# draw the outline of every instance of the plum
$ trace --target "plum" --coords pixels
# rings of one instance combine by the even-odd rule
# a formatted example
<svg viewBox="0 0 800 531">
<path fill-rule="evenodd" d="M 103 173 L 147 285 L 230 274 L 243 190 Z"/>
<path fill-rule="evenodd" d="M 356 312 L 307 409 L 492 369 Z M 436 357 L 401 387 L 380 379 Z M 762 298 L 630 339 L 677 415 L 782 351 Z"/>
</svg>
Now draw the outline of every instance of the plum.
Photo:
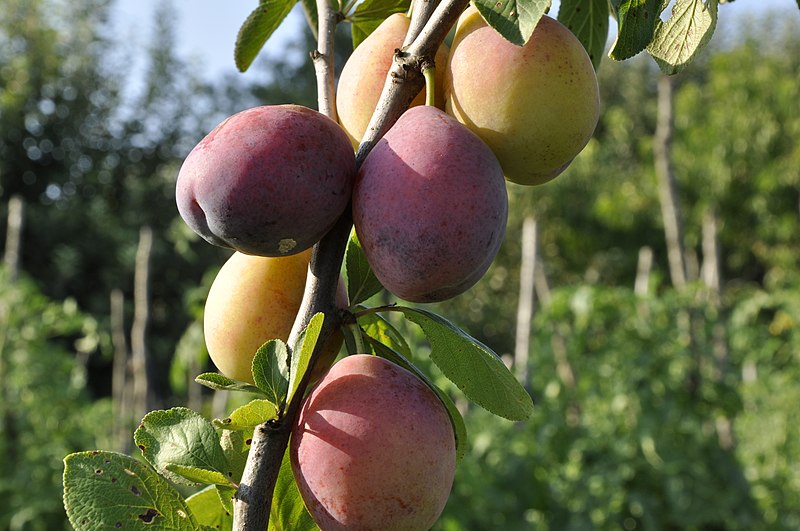
<svg viewBox="0 0 800 531">
<path fill-rule="evenodd" d="M 455 439 L 449 416 L 436 394 L 414 375 L 393 363 L 373 355 L 351 355 L 337 362 L 305 399 L 291 436 L 290 447 L 291 464 L 301 494 L 310 513 L 320 528 L 326 531 L 355 530 L 428 530 L 442 512 L 452 487 L 455 468 Z"/>
<path fill-rule="evenodd" d="M 494 154 L 478 137 L 453 118 L 434 107 L 422 106 L 409 109 L 374 147 L 360 169 L 353 192 L 353 221 L 369 264 L 385 288 L 400 298 L 414 302 L 436 302 L 456 296 L 475 284 L 490 266 L 503 240 L 508 214 L 508 198 L 502 170 Z"/>
<path fill-rule="evenodd" d="M 219 371 L 230 378 L 253 384 L 252 362 L 257 349 L 264 343 L 272 339 L 287 341 L 303 299 L 311 253 L 310 249 L 300 253 L 284 257 L 265 257 L 248 255 L 236 252 L 227 260 L 214 279 L 206 301 L 204 316 L 204 336 L 209 355 Z M 337 331 L 327 342 L 312 375 L 312 381 L 316 381 L 332 364 L 338 354 L 343 341 L 343 335 Z M 347 307 L 347 297 L 344 284 L 340 278 L 337 294 L 337 305 L 343 308 Z"/>
<path fill-rule="evenodd" d="M 333 225 L 348 206 L 355 174 L 355 158 L 349 139 L 339 125 L 317 111 L 297 105 L 257 106 L 229 117 L 208 134 L 188 155 L 179 172 L 176 188 L 178 210 L 187 224 L 207 241 L 248 254 L 264 256 L 284 256 L 301 252 L 315 244 Z"/>
<path fill-rule="evenodd" d="M 484 21 L 477 9 L 470 6 L 459 19 L 449 58 L 444 84 L 447 111 L 481 137 L 495 153 L 509 181 L 524 185 L 535 185 L 545 183 L 560 174 L 589 141 L 598 122 L 600 105 L 598 84 L 592 63 L 581 43 L 570 30 L 553 18 L 542 16 L 526 46 L 517 46 L 507 41 Z"/>
</svg>

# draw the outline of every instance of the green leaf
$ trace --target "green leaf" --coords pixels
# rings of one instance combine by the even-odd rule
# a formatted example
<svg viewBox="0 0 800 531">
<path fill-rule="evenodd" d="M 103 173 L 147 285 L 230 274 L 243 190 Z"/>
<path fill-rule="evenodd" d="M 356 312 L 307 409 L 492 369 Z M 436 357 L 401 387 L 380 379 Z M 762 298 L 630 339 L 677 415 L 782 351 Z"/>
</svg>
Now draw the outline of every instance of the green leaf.
<svg viewBox="0 0 800 531">
<path fill-rule="evenodd" d="M 463 417 L 447 394 L 439 388 L 423 373 L 407 359 L 402 355 L 386 345 L 379 342 L 373 338 L 366 339 L 373 347 L 377 355 L 393 362 L 419 377 L 430 389 L 434 391 L 446 409 L 454 431 L 456 450 L 456 463 L 460 462 L 465 455 L 467 443 L 467 432 Z"/>
<path fill-rule="evenodd" d="M 345 268 L 347 280 L 347 288 L 349 301 L 351 306 L 365 301 L 377 293 L 382 289 L 382 285 L 373 272 L 368 263 L 362 247 L 354 229 L 347 244 L 345 255 Z"/>
<path fill-rule="evenodd" d="M 297 486 L 291 466 L 288 449 L 281 463 L 275 486 L 270 513 L 269 531 L 313 531 L 318 529 L 306 508 Z"/>
<path fill-rule="evenodd" d="M 265 399 L 256 399 L 236 409 L 225 420 L 216 420 L 213 422 L 214 426 L 227 430 L 235 430 L 239 431 L 248 430 L 252 431 L 254 427 L 267 421 L 278 418 L 278 410 L 276 405 L 269 400 Z"/>
<path fill-rule="evenodd" d="M 176 474 L 194 484 L 216 485 L 217 484 L 230 484 L 231 480 L 222 472 L 189 466 L 174 464 L 167 464 L 164 468 L 169 472 Z"/>
<path fill-rule="evenodd" d="M 232 480 L 238 483 L 241 479 L 249 452 L 253 429 L 247 430 L 224 430 L 220 437 L 220 443 L 229 465 Z"/>
<path fill-rule="evenodd" d="M 522 46 L 529 40 L 538 22 L 550 6 L 550 0 L 474 0 L 474 4 L 486 22 L 511 43 Z"/>
<path fill-rule="evenodd" d="M 234 514 L 234 497 L 237 491 L 237 489 L 233 487 L 221 485 L 215 485 L 216 493 L 220 502 L 225 510 L 227 512 L 232 515 Z"/>
<path fill-rule="evenodd" d="M 617 37 L 609 53 L 610 58 L 619 61 L 628 59 L 644 50 L 652 39 L 659 16 L 663 9 L 662 0 L 614 0 L 612 5 L 618 25 Z"/>
<path fill-rule="evenodd" d="M 665 23 L 658 20 L 653 38 L 647 49 L 650 54 L 656 61 L 662 72 L 669 75 L 675 74 L 683 70 L 696 56 L 699 51 L 708 43 L 716 27 L 718 0 L 677 0 L 670 17 Z"/>
<path fill-rule="evenodd" d="M 318 42 L 318 14 L 316 4 L 316 0 L 301 0 L 301 3 L 306 20 L 314 38 L 314 42 Z"/>
<path fill-rule="evenodd" d="M 354 49 L 382 23 L 386 18 L 392 14 L 400 12 L 407 12 L 410 6 L 410 0 L 365 0 L 358 4 L 353 14 L 348 17 L 352 24 L 351 28 L 353 45 Z"/>
<path fill-rule="evenodd" d="M 398 352 L 409 359 L 413 357 L 411 350 L 401 333 L 385 319 L 376 313 L 371 313 L 358 317 L 358 323 L 366 334 L 370 337 Z"/>
<path fill-rule="evenodd" d="M 199 525 L 188 505 L 181 495 L 173 486 L 144 463 L 129 456 L 112 452 L 93 451 L 70 454 L 64 460 L 64 505 L 70 522 L 77 531 L 92 531 L 118 528 L 136 530 L 197 530 Z"/>
<path fill-rule="evenodd" d="M 198 413 L 186 408 L 178 408 L 167 410 L 159 410 L 148 413 L 134 433 L 134 440 L 145 458 L 154 468 L 169 479 L 178 483 L 230 483 L 227 459 L 220 445 L 220 438 L 212 424 Z"/>
<path fill-rule="evenodd" d="M 306 329 L 301 336 L 297 343 L 296 351 L 292 353 L 289 383 L 289 391 L 287 399 L 287 404 L 291 401 L 298 388 L 303 377 L 308 368 L 309 362 L 324 322 L 324 314 L 318 313 L 311 318 Z"/>
<path fill-rule="evenodd" d="M 202 525 L 222 531 L 231 531 L 233 522 L 232 515 L 223 505 L 214 486 L 209 486 L 194 494 L 187 498 L 186 502 L 200 525 Z"/>
<path fill-rule="evenodd" d="M 469 399 L 492 413 L 510 420 L 518 421 L 528 419 L 533 411 L 533 403 L 531 397 L 497 355 L 490 349 L 441 316 L 423 309 L 395 306 L 386 310 L 402 312 L 405 317 L 421 327 L 431 346 L 431 358 L 442 371 L 444 375 L 459 387 Z"/>
<path fill-rule="evenodd" d="M 260 4 L 252 11 L 241 27 L 237 36 L 234 52 L 235 63 L 240 72 L 244 72 L 248 69 L 268 39 L 290 12 L 297 0 L 262 0 Z"/>
<path fill-rule="evenodd" d="M 596 70 L 598 69 L 604 53 L 609 29 L 609 21 L 608 0 L 562 0 L 558 14 L 558 20 L 574 33 L 584 46 Z"/>
<path fill-rule="evenodd" d="M 219 373 L 209 372 L 198 375 L 195 379 L 196 382 L 209 388 L 218 391 L 240 391 L 253 393 L 264 396 L 264 392 L 256 386 L 229 378 Z"/>
<path fill-rule="evenodd" d="M 267 398 L 279 409 L 283 406 L 288 391 L 289 375 L 289 349 L 281 339 L 275 339 L 267 342 L 258 349 L 254 357 L 252 365 L 252 372 L 256 386 L 264 392 Z"/>
</svg>

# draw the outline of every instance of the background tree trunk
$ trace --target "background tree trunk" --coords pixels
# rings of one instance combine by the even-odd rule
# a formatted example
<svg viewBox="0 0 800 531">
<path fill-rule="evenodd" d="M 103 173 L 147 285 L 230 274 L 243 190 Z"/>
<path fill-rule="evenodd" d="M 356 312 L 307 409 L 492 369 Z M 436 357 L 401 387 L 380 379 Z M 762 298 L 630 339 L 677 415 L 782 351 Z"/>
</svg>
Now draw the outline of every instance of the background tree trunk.
<svg viewBox="0 0 800 531">
<path fill-rule="evenodd" d="M 7 380 L 10 373 L 10 367 L 11 361 L 6 350 L 6 336 L 9 325 L 9 314 L 12 310 L 9 306 L 7 300 L 0 300 L 0 424 L 6 445 L 3 449 L 8 463 L 13 467 L 18 455 L 18 439 L 17 418 L 14 411 L 12 398 L 9 393 L 11 386 Z M 21 253 L 22 232 L 24 223 L 24 200 L 18 196 L 13 196 L 9 199 L 6 242 L 4 252 L 4 266 L 7 271 L 9 284 L 14 284 L 18 275 Z"/>
<path fill-rule="evenodd" d="M 132 405 L 132 384 L 130 376 L 130 353 L 126 336 L 124 317 L 124 293 L 119 289 L 113 289 L 110 295 L 110 318 L 112 342 L 114 351 L 112 373 L 112 410 L 114 415 L 113 422 L 113 438 L 116 448 L 123 453 L 129 453 L 132 446 L 132 438 L 130 430 L 133 426 Z"/>
<path fill-rule="evenodd" d="M 658 101 L 657 124 L 653 142 L 655 169 L 659 185 L 659 194 L 667 248 L 671 281 L 674 287 L 680 290 L 684 288 L 687 280 L 685 255 L 683 240 L 683 231 L 677 186 L 671 162 L 671 144 L 673 132 L 673 82 L 671 77 L 662 75 L 658 82 Z"/>
<path fill-rule="evenodd" d="M 145 226 L 140 229 L 139 245 L 137 249 L 134 282 L 134 318 L 131 330 L 131 349 L 134 415 L 143 415 L 153 408 L 151 377 L 151 370 L 149 366 L 146 343 L 147 326 L 149 317 L 149 271 L 153 237 L 152 230 L 149 226 Z"/>
<path fill-rule="evenodd" d="M 516 333 L 514 363 L 515 371 L 518 379 L 523 386 L 527 386 L 528 378 L 528 368 L 530 344 L 531 326 L 535 308 L 534 289 L 535 268 L 537 257 L 537 223 L 532 217 L 526 217 L 523 222 L 521 244 L 520 286 L 516 322 Z"/>
<path fill-rule="evenodd" d="M 19 196 L 15 195 L 10 198 L 8 205 L 8 215 L 7 230 L 4 254 L 4 265 L 8 272 L 9 278 L 12 282 L 17 278 L 21 260 L 22 235 L 24 219 L 24 199 Z"/>
</svg>

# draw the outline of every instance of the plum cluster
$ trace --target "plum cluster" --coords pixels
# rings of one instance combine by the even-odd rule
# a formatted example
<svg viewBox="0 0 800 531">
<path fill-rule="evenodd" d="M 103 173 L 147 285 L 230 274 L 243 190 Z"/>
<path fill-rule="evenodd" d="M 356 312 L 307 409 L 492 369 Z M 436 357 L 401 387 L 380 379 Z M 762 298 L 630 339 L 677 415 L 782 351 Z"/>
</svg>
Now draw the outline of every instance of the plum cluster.
<svg viewBox="0 0 800 531">
<path fill-rule="evenodd" d="M 214 281 L 206 305 L 204 328 L 209 353 L 217 367 L 230 378 L 252 383 L 251 363 L 258 346 L 271 339 L 287 340 L 303 296 L 311 249 L 352 205 L 353 224 L 372 270 L 388 292 L 411 302 L 440 302 L 465 292 L 485 274 L 503 242 L 508 213 L 507 183 L 537 186 L 560 174 L 589 141 L 599 118 L 598 86 L 591 61 L 575 36 L 554 19 L 543 17 L 526 46 L 513 46 L 487 25 L 474 7 L 460 17 L 451 49 L 439 48 L 434 104 L 427 107 L 419 96 L 357 168 L 353 148 L 360 143 L 379 98 L 395 50 L 401 47 L 410 20 L 403 13 L 390 16 L 355 50 L 341 73 L 337 95 L 339 124 L 313 110 L 295 105 L 261 106 L 241 112 L 219 124 L 190 152 L 178 174 L 176 195 L 179 212 L 188 225 L 207 241 L 236 250 Z M 292 434 L 291 460 L 300 491 L 313 518 L 324 529 L 428 529 L 439 516 L 451 488 L 455 463 L 454 436 L 447 413 L 434 393 L 414 375 L 375 356 L 351 355 L 331 367 L 343 340 L 337 335 L 326 347 L 314 379 L 323 378 L 306 399 Z M 339 305 L 348 306 L 342 283 Z"/>
</svg>

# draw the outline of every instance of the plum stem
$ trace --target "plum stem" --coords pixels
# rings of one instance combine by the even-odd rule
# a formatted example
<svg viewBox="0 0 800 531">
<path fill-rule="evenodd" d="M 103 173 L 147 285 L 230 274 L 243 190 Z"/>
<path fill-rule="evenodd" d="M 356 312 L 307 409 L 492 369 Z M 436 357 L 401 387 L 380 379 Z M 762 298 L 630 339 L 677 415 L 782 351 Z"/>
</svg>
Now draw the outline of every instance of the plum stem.
<svg viewBox="0 0 800 531">
<path fill-rule="evenodd" d="M 321 312 L 326 316 L 307 371 L 302 378 L 297 391 L 281 417 L 256 427 L 241 482 L 234 499 L 234 531 L 264 531 L 268 528 L 274 490 L 281 464 L 314 366 L 326 342 L 343 323 L 345 314 L 336 306 L 336 293 L 344 254 L 352 227 L 352 216 L 349 206 L 334 226 L 314 248 L 303 299 L 288 342 L 292 347 L 315 314 Z M 469 0 L 414 0 L 415 6 L 405 44 L 417 66 L 410 69 L 398 61 L 393 65 L 364 139 L 355 156 L 358 167 L 375 144 L 407 108 L 422 86 L 421 58 L 432 58 L 460 14 L 467 7 Z M 333 34 L 340 17 L 327 0 L 317 0 L 318 20 L 318 47 L 312 54 L 318 86 L 319 111 L 336 120 L 333 57 Z"/>
<path fill-rule="evenodd" d="M 354 352 L 350 352 L 357 354 L 364 354 L 369 352 L 365 343 L 362 330 L 360 326 L 357 322 L 353 322 L 346 325 L 352 338 Z"/>
<path fill-rule="evenodd" d="M 425 80 L 426 94 L 425 105 L 430 106 L 435 106 L 435 67 L 431 66 L 423 67 L 422 72 Z"/>
</svg>

